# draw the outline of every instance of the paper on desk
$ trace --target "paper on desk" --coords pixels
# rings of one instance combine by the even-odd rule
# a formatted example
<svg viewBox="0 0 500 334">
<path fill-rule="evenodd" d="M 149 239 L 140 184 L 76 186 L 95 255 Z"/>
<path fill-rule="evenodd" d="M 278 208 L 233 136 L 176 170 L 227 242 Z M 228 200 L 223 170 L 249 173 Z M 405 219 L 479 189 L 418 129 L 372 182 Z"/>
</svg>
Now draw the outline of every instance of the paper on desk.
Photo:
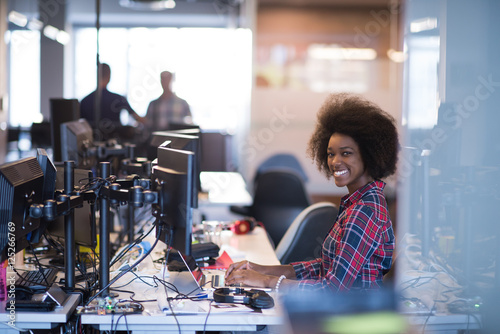
<svg viewBox="0 0 500 334">
<path fill-rule="evenodd" d="M 235 248 L 231 246 L 227 245 L 222 245 L 221 248 L 221 252 L 227 252 L 229 256 L 230 256 L 232 260 L 237 262 L 240 261 L 245 260 L 246 256 L 246 253 Z"/>
<path fill-rule="evenodd" d="M 261 310 L 248 307 L 247 305 L 234 303 L 214 303 L 211 307 L 211 313 L 242 313 L 240 312 L 249 313 L 261 313 Z"/>
<path fill-rule="evenodd" d="M 186 315 L 189 314 L 206 314 L 210 310 L 210 314 L 233 313 L 263 313 L 260 309 L 251 308 L 243 304 L 231 303 L 210 303 L 210 300 L 198 300 L 196 301 L 188 299 L 172 300 L 169 304 L 165 295 L 166 294 L 159 292 L 158 307 L 164 314 L 168 315 L 173 313 Z"/>
<path fill-rule="evenodd" d="M 192 314 L 207 314 L 209 307 L 209 301 L 194 301 L 186 299 L 187 300 L 172 300 L 169 305 L 165 297 L 165 299 L 158 300 L 158 305 L 161 311 L 166 315 L 174 313 L 175 314 L 181 314 L 185 315 Z"/>
<path fill-rule="evenodd" d="M 206 266 L 208 267 L 204 267 L 201 269 L 227 269 L 233 262 L 231 258 L 225 250 L 216 260 L 214 265 Z"/>
<path fill-rule="evenodd" d="M 165 315 L 169 315 L 173 313 L 178 315 L 201 314 L 207 314 L 210 308 L 210 314 L 239 313 L 262 313 L 261 309 L 254 309 L 247 306 L 243 304 L 223 303 L 212 303 L 212 305 L 209 305 L 209 301 L 198 301 L 182 300 L 184 301 L 171 303 L 172 308 L 171 309 L 167 302 L 159 304 L 160 309 Z"/>
</svg>

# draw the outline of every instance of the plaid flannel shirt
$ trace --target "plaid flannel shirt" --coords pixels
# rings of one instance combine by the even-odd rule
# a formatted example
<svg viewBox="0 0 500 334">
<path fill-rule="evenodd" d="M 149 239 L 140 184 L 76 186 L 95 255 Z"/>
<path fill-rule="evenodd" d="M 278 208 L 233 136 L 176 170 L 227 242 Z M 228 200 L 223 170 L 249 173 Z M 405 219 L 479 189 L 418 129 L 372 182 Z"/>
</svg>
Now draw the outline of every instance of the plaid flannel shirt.
<svg viewBox="0 0 500 334">
<path fill-rule="evenodd" d="M 186 123 L 186 117 L 191 117 L 190 105 L 183 99 L 178 97 L 174 94 L 168 99 L 162 99 L 161 97 L 155 100 L 151 101 L 148 107 L 146 117 L 148 127 L 153 131 L 159 131 L 168 130 L 169 123 Z"/>
<path fill-rule="evenodd" d="M 347 195 L 342 198 L 337 219 L 324 241 L 322 247 L 322 258 L 309 261 L 292 263 L 301 287 L 319 289 L 327 287 L 334 291 L 345 291 L 353 289 L 368 290 L 381 287 L 383 275 L 391 268 L 395 241 L 392 225 L 389 215 L 386 201 L 383 191 L 386 183 L 376 180 L 359 189 L 351 195 Z"/>
</svg>

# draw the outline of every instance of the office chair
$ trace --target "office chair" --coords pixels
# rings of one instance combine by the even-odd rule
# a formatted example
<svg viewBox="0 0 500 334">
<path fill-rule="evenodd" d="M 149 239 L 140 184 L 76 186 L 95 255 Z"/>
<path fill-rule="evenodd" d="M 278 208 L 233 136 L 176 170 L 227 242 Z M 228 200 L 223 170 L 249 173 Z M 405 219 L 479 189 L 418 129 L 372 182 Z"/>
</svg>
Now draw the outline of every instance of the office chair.
<svg viewBox="0 0 500 334">
<path fill-rule="evenodd" d="M 295 218 L 302 210 L 310 205 L 310 200 L 304 185 L 302 178 L 292 171 L 287 169 L 269 169 L 257 175 L 254 182 L 254 189 L 253 202 L 251 206 L 243 207 L 230 206 L 232 212 L 252 217 L 263 224 L 272 242 L 277 245 Z"/>
<path fill-rule="evenodd" d="M 276 248 L 275 253 L 282 264 L 288 264 L 292 262 L 310 260 L 321 256 L 321 248 L 325 237 L 333 225 L 338 214 L 338 208 L 333 204 L 329 202 L 320 202 L 312 205 L 303 210 L 295 219 L 288 229 Z"/>
<path fill-rule="evenodd" d="M 257 169 L 256 175 L 270 169 L 283 168 L 289 169 L 296 172 L 303 180 L 304 182 L 308 182 L 308 178 L 298 159 L 292 154 L 286 153 L 278 153 L 269 157 L 261 163 Z"/>
</svg>

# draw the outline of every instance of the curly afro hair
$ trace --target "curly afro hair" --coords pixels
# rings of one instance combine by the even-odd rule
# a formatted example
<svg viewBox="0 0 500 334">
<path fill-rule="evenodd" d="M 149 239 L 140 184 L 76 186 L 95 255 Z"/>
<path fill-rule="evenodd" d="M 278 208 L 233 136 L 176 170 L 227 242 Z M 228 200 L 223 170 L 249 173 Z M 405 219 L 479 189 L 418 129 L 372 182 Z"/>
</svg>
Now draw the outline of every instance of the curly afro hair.
<svg viewBox="0 0 500 334">
<path fill-rule="evenodd" d="M 329 96 L 318 112 L 316 128 L 308 144 L 307 154 L 314 160 L 318 168 L 329 179 L 332 175 L 328 166 L 327 149 L 330 138 L 334 133 L 350 136 L 359 146 L 364 165 L 370 176 L 376 179 L 381 179 L 395 173 L 397 163 L 399 147 L 398 135 L 394 118 L 375 104 L 356 95 L 345 93 L 337 93 Z"/>
</svg>

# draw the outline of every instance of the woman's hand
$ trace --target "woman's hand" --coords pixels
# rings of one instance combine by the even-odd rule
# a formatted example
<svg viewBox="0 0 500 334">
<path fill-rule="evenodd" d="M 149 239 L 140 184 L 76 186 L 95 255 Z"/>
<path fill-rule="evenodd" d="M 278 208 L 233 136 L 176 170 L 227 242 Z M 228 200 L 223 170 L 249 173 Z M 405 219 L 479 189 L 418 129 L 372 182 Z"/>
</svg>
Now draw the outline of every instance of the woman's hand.
<svg viewBox="0 0 500 334">
<path fill-rule="evenodd" d="M 240 284 L 244 286 L 249 286 L 253 287 L 262 288 L 270 287 L 271 281 L 277 278 L 272 276 L 266 275 L 254 270 L 248 268 L 248 263 L 238 267 L 241 269 L 234 269 L 229 272 L 229 269 L 225 281 L 227 285 Z"/>
<path fill-rule="evenodd" d="M 237 262 L 230 265 L 226 271 L 225 277 L 226 279 L 230 276 L 233 271 L 238 270 L 253 270 L 264 274 L 265 273 L 265 266 L 259 265 L 255 263 L 248 261 L 244 260 L 246 261 Z"/>
<path fill-rule="evenodd" d="M 279 277 L 280 275 L 284 275 L 288 278 L 295 279 L 296 275 L 292 265 L 261 265 L 248 261 L 242 261 L 231 264 L 226 271 L 225 277 L 226 281 L 231 276 L 234 271 L 247 270 L 254 271 L 264 276 L 271 276 Z"/>
<path fill-rule="evenodd" d="M 230 276 L 233 271 L 238 270 L 242 270 L 249 269 L 249 263 L 251 262 L 244 260 L 246 261 L 242 261 L 230 264 L 230 265 L 226 271 L 225 276 L 225 281 Z"/>
</svg>

